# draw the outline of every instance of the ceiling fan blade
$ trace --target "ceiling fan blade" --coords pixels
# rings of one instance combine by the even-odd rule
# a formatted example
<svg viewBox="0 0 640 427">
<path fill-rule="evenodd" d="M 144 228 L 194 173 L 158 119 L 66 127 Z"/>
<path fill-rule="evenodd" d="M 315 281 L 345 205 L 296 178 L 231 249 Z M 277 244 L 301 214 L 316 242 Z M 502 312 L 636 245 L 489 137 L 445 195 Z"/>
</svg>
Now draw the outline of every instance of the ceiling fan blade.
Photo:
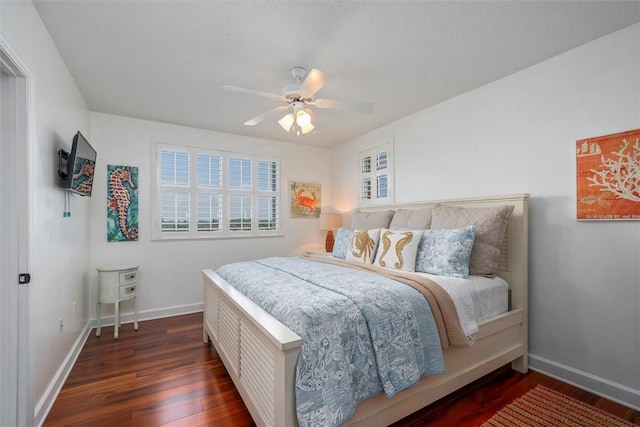
<svg viewBox="0 0 640 427">
<path fill-rule="evenodd" d="M 307 74 L 304 80 L 300 85 L 298 92 L 304 98 L 312 98 L 315 93 L 317 93 L 332 76 L 325 72 L 321 71 L 317 69 L 312 69 Z"/>
<path fill-rule="evenodd" d="M 226 85 L 221 87 L 222 89 L 235 92 L 251 95 L 255 95 L 274 99 L 281 100 L 285 100 L 281 95 L 270 93 L 249 89 L 234 86 Z"/>
<path fill-rule="evenodd" d="M 355 111 L 363 113 L 371 113 L 373 109 L 373 104 L 365 102 L 353 101 L 347 101 L 331 99 L 316 99 L 312 104 L 319 108 L 326 109 L 344 110 Z"/>
<path fill-rule="evenodd" d="M 259 115 L 245 122 L 244 121 L 244 125 L 251 126 L 257 125 L 266 119 L 266 118 L 291 108 L 291 105 L 283 105 L 285 106 L 280 106 Z"/>
</svg>

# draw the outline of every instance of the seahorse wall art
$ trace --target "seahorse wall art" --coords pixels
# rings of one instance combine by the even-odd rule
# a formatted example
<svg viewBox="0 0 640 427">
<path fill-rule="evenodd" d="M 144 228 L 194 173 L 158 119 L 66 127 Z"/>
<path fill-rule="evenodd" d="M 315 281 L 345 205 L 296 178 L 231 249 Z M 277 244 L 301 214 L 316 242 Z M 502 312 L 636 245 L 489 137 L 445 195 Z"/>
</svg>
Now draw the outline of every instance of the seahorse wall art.
<svg viewBox="0 0 640 427">
<path fill-rule="evenodd" d="M 138 168 L 131 166 L 122 166 L 108 165 L 107 212 L 107 239 L 109 242 L 126 241 L 138 241 Z"/>
</svg>

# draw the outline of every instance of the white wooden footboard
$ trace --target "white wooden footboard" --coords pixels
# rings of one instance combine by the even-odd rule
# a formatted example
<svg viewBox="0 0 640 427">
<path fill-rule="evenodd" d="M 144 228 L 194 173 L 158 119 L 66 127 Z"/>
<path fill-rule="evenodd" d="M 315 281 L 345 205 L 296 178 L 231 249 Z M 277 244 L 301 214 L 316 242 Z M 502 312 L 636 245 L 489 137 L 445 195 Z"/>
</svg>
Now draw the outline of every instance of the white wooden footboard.
<svg viewBox="0 0 640 427">
<path fill-rule="evenodd" d="M 481 323 L 473 347 L 450 348 L 444 351 L 446 374 L 423 378 L 417 385 L 388 399 L 382 394 L 360 403 L 353 417 L 344 425 L 385 426 L 404 417 L 473 381 L 510 362 L 513 368 L 523 372 L 527 370 L 527 215 L 528 195 L 522 195 L 442 201 L 398 206 L 392 208 L 419 208 L 441 203 L 472 207 L 485 207 L 511 203 L 515 206 L 508 232 L 506 251 L 499 274 L 511 284 L 511 311 Z M 203 337 L 205 342 L 212 341 L 257 425 L 279 427 L 297 426 L 294 385 L 295 367 L 302 340 L 295 334 L 211 270 L 203 270 L 204 284 L 204 314 Z"/>
<path fill-rule="evenodd" d="M 205 342 L 212 341 L 228 372 L 257 425 L 262 426 L 296 426 L 294 385 L 296 361 L 302 343 L 302 339 L 230 285 L 211 270 L 204 270 L 204 315 L 203 338 Z"/>
<path fill-rule="evenodd" d="M 452 347 L 444 351 L 446 374 L 424 377 L 417 385 L 401 392 L 390 399 L 383 395 L 375 396 L 362 402 L 356 409 L 354 416 L 346 422 L 344 426 L 386 426 L 432 403 L 454 391 L 523 356 L 522 333 L 522 325 L 523 315 L 522 310 L 514 310 L 493 319 L 479 326 L 476 342 L 470 347 Z"/>
</svg>

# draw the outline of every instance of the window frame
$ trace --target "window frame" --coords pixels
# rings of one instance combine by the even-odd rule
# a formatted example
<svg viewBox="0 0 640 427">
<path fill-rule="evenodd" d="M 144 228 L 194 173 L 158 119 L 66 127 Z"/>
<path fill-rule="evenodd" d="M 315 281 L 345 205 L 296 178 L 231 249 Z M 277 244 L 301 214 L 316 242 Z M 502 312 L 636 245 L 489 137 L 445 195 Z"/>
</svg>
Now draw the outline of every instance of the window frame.
<svg viewBox="0 0 640 427">
<path fill-rule="evenodd" d="M 284 235 L 283 212 L 282 162 L 279 156 L 271 154 L 261 154 L 241 152 L 215 148 L 208 148 L 158 140 L 152 140 L 151 211 L 151 240 L 188 240 L 273 237 Z M 162 192 L 168 190 L 188 194 L 189 205 L 188 212 L 189 231 L 163 231 L 162 222 Z M 189 184 L 185 186 L 174 186 L 162 184 L 161 175 L 161 150 L 188 152 L 189 176 Z M 219 230 L 198 230 L 198 199 L 201 194 L 221 195 L 221 218 Z M 221 169 L 220 188 L 198 186 L 198 169 L 197 157 L 200 154 L 211 156 L 221 156 Z M 230 198 L 234 195 L 249 196 L 251 203 L 251 230 L 231 230 L 230 224 L 231 212 Z M 228 183 L 231 158 L 251 160 L 251 188 L 230 188 Z M 259 206 L 259 198 L 266 196 L 277 197 L 275 217 L 276 229 L 266 229 L 260 227 Z M 275 162 L 277 175 L 275 179 L 276 190 L 259 190 L 259 162 Z"/>
<path fill-rule="evenodd" d="M 394 200 L 394 163 L 393 140 L 378 146 L 359 152 L 358 159 L 358 200 L 360 206 L 380 204 L 392 204 Z M 378 183 L 382 177 L 386 177 L 386 183 L 387 195 L 381 198 L 379 194 L 381 188 Z M 387 154 L 384 158 L 384 166 L 380 167 L 380 154 Z M 365 193 L 367 193 L 369 197 L 365 197 Z"/>
</svg>

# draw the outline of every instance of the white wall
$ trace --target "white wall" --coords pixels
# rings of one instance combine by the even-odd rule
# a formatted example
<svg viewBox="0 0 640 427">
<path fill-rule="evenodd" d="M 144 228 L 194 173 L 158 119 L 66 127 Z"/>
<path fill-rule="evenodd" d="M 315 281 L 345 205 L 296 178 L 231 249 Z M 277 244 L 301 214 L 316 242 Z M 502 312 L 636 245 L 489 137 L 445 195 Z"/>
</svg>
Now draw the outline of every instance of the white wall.
<svg viewBox="0 0 640 427">
<path fill-rule="evenodd" d="M 527 192 L 531 194 L 529 231 L 530 358 L 532 366 L 640 408 L 640 224 L 636 222 L 576 222 L 576 140 L 640 128 L 640 23 L 384 127 L 332 150 L 332 169 L 333 205 L 343 210 L 352 209 L 357 203 L 357 152 L 391 138 L 395 141 L 396 202 Z"/>
<path fill-rule="evenodd" d="M 287 205 L 289 180 L 296 180 L 321 183 L 323 206 L 330 198 L 330 153 L 327 149 L 239 136 L 168 124 L 97 113 L 91 113 L 91 142 L 98 154 L 91 207 L 91 294 L 94 301 L 97 290 L 96 266 L 101 264 L 131 262 L 139 265 L 139 299 L 141 318 L 150 318 L 202 309 L 202 279 L 200 271 L 205 268 L 216 268 L 226 263 L 275 255 L 294 255 L 308 249 L 323 247 L 324 236 L 317 219 L 290 219 Z M 218 239 L 172 241 L 151 241 L 151 208 L 150 204 L 151 180 L 151 145 L 156 139 L 197 146 L 241 152 L 271 154 L 281 158 L 283 193 L 282 215 L 285 237 Z M 106 178 L 107 164 L 137 166 L 139 174 L 139 240 L 132 242 L 106 242 Z M 103 316 L 113 315 L 112 306 L 104 306 Z M 123 302 L 123 313 L 131 313 L 132 305 Z"/>
<path fill-rule="evenodd" d="M 57 150 L 62 147 L 69 151 L 74 134 L 79 130 L 87 134 L 91 133 L 88 108 L 66 66 L 60 56 L 32 3 L 25 1 L 0 1 L 0 34 L 26 65 L 32 74 L 29 114 L 32 132 L 29 136 L 31 172 L 30 178 L 33 192 L 30 196 L 30 272 L 32 280 L 29 286 L 31 335 L 31 370 L 36 411 L 47 405 L 48 390 L 75 344 L 88 324 L 89 278 L 89 199 L 72 196 L 72 218 L 63 218 L 64 192 L 57 187 Z M 58 320 L 62 316 L 64 320 L 63 332 L 59 335 Z M 77 301 L 77 310 L 73 311 L 73 301 Z"/>
</svg>

